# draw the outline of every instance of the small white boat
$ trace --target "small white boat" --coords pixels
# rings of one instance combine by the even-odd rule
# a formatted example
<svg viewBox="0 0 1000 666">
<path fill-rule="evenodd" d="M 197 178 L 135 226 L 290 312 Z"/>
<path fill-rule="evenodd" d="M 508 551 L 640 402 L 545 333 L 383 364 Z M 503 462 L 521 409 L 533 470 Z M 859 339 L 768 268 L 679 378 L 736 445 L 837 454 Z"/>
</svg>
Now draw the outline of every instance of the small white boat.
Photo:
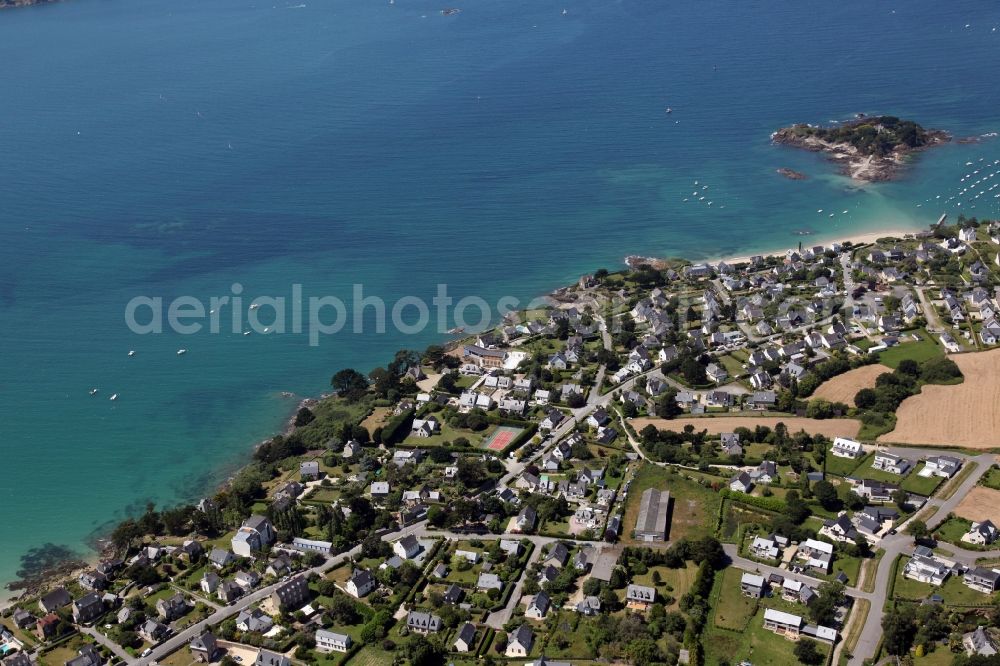
<svg viewBox="0 0 1000 666">
<path fill-rule="evenodd" d="M 250 331 L 246 331 L 242 334 L 245 336 L 246 336 L 250 335 Z"/>
<path fill-rule="evenodd" d="M 250 305 L 249 309 L 252 310 L 258 309 L 260 306 L 260 305 L 255 303 Z"/>
<path fill-rule="evenodd" d="M 179 355 L 183 355 L 187 353 L 187 350 L 185 349 L 178 349 L 176 353 L 179 357 Z"/>
<path fill-rule="evenodd" d="M 563 9 L 562 11 L 562 15 L 566 15 L 568 14 L 568 10 L 567 9 Z"/>
<path fill-rule="evenodd" d="M 116 401 L 118 398 L 118 394 L 116 393 L 112 395 L 111 395 L 109 399 L 111 401 Z"/>
<path fill-rule="evenodd" d="M 93 396 L 97 394 L 98 393 L 98 389 L 96 388 L 92 388 L 89 392 L 90 395 Z"/>
<path fill-rule="evenodd" d="M 136 355 L 136 351 L 135 350 L 131 350 L 128 352 L 128 356 L 131 357 L 135 356 Z"/>
<path fill-rule="evenodd" d="M 666 115 L 667 114 L 671 114 L 672 113 L 672 109 L 671 107 L 667 107 L 665 110 Z"/>
</svg>

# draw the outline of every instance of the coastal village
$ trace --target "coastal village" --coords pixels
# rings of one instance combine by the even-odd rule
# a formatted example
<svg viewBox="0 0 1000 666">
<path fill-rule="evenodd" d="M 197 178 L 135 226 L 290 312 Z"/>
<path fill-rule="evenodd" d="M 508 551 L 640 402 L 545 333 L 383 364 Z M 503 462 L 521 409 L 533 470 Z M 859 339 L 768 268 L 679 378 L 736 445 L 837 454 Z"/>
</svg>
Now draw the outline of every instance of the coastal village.
<svg viewBox="0 0 1000 666">
<path fill-rule="evenodd" d="M 334 396 L 301 407 L 290 432 L 260 445 L 250 463 L 216 494 L 189 506 L 149 509 L 114 528 L 104 555 L 68 579 L 39 581 L 4 611 L 0 626 L 3 666 L 188 666 L 195 663 L 250 666 L 424 664 L 851 664 L 973 664 L 1000 651 L 1000 426 L 996 401 L 1000 374 L 1000 224 L 962 218 L 904 237 L 810 247 L 729 263 L 634 259 L 623 272 L 599 271 L 552 295 L 550 307 L 519 313 L 491 330 L 421 352 L 403 351 L 367 376 L 348 368 L 333 375 Z"/>
</svg>

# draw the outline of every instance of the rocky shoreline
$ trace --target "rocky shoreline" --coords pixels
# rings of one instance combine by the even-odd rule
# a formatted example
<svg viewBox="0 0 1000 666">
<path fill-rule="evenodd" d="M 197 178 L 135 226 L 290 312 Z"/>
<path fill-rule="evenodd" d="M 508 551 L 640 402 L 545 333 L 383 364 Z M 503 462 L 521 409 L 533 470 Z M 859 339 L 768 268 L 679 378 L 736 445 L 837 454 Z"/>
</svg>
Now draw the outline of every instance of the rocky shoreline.
<svg viewBox="0 0 1000 666">
<path fill-rule="evenodd" d="M 809 179 L 807 175 L 803 173 L 795 171 L 789 168 L 784 167 L 776 169 L 776 172 L 781 175 L 791 180 L 804 180 Z"/>
<path fill-rule="evenodd" d="M 925 149 L 951 142 L 951 134 L 940 130 L 919 130 L 920 145 L 908 145 L 895 140 L 888 152 L 861 150 L 852 141 L 827 139 L 824 135 L 848 133 L 855 129 L 860 134 L 864 127 L 869 126 L 867 131 L 872 132 L 870 124 L 878 122 L 879 118 L 862 118 L 832 130 L 804 124 L 798 124 L 779 129 L 771 137 L 773 143 L 825 154 L 832 161 L 841 165 L 840 172 L 859 182 L 882 182 L 896 180 L 912 155 Z M 779 169 L 778 173 L 797 180 L 786 172 L 797 173 L 787 169 Z"/>
<path fill-rule="evenodd" d="M 37 5 L 52 4 L 60 0 L 0 0 L 0 9 L 10 9 L 26 7 Z"/>
</svg>

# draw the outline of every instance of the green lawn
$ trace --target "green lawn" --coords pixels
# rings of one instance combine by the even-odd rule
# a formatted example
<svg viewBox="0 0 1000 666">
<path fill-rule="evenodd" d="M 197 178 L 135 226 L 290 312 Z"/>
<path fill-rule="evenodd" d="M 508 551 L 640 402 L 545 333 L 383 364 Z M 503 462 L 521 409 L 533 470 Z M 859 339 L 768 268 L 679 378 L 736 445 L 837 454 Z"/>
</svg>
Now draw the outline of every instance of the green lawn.
<svg viewBox="0 0 1000 666">
<path fill-rule="evenodd" d="M 939 587 L 904 578 L 902 574 L 909 557 L 902 557 L 900 561 L 894 587 L 894 598 L 899 599 L 905 599 L 919 601 L 924 599 L 933 594 L 938 594 L 943 598 L 946 605 L 970 606 L 983 606 L 990 605 L 992 599 L 998 595 L 985 595 L 966 586 L 962 581 L 960 576 L 950 576 L 943 585 Z"/>
<path fill-rule="evenodd" d="M 81 635 L 77 634 L 59 645 L 55 648 L 42 654 L 38 659 L 37 663 L 43 666 L 62 666 L 68 661 L 78 656 L 78 650 L 89 642 Z"/>
<path fill-rule="evenodd" d="M 826 474 L 840 476 L 850 476 L 856 473 L 860 474 L 862 470 L 869 469 L 873 458 L 873 454 L 867 455 L 860 459 L 841 458 L 828 453 L 826 459 Z"/>
<path fill-rule="evenodd" d="M 886 471 L 875 469 L 871 466 L 871 460 L 875 459 L 872 455 L 870 461 L 867 457 L 864 464 L 855 470 L 854 475 L 858 477 L 872 480 L 895 484 L 900 484 L 906 477 Z"/>
<path fill-rule="evenodd" d="M 921 477 L 917 473 L 924 468 L 924 463 L 920 463 L 915 469 L 903 482 L 901 486 L 904 490 L 924 496 L 929 496 L 933 494 L 941 484 L 943 480 L 941 477 L 934 476 L 928 477 Z"/>
<path fill-rule="evenodd" d="M 394 662 L 394 652 L 383 650 L 381 646 L 371 645 L 365 645 L 349 662 L 355 666 L 391 666 Z"/>
<path fill-rule="evenodd" d="M 720 593 L 714 616 L 715 626 L 725 629 L 742 632 L 747 628 L 748 623 L 757 612 L 759 604 L 758 600 L 749 598 L 743 595 L 740 588 L 740 582 L 743 572 L 735 567 L 729 567 L 723 573 Z"/>
<path fill-rule="evenodd" d="M 995 489 L 1000 490 L 1000 467 L 994 465 L 984 474 L 979 483 L 979 485 Z"/>
<path fill-rule="evenodd" d="M 736 537 L 741 525 L 755 524 L 766 526 L 770 524 L 772 520 L 771 514 L 756 508 L 726 500 L 725 507 L 723 511 L 723 518 L 720 535 L 723 540 L 730 541 Z"/>
<path fill-rule="evenodd" d="M 341 492 L 339 488 L 335 486 L 319 486 L 312 490 L 306 499 L 311 502 L 332 503 L 339 499 L 341 495 Z"/>
<path fill-rule="evenodd" d="M 679 599 L 689 590 L 697 574 L 698 566 L 692 562 L 687 562 L 684 568 L 673 569 L 663 566 L 652 567 L 644 574 L 634 576 L 631 582 L 636 584 L 655 587 L 662 601 L 667 596 L 673 597 L 675 601 L 667 606 L 667 610 L 675 610 Z M 653 581 L 653 571 L 658 573 L 660 577 L 660 584 L 656 585 Z"/>
<path fill-rule="evenodd" d="M 717 664 L 723 661 L 734 664 L 743 661 L 748 661 L 754 664 L 795 664 L 799 662 L 794 655 L 795 642 L 773 633 L 763 628 L 763 607 L 750 620 L 746 630 L 741 632 L 729 631 L 709 624 L 702 639 L 705 651 L 707 664 Z M 824 655 L 828 652 L 828 646 L 824 643 L 817 641 L 817 646 Z"/>
<path fill-rule="evenodd" d="M 412 436 L 408 436 L 403 443 L 408 446 L 421 447 L 440 446 L 447 442 L 452 442 L 459 437 L 463 437 L 469 441 L 472 447 L 477 447 L 482 443 L 483 439 L 495 429 L 495 427 L 491 427 L 477 433 L 470 430 L 453 428 L 443 421 L 441 421 L 441 429 L 440 434 L 425 438 Z"/>
<path fill-rule="evenodd" d="M 951 666 L 955 660 L 956 654 L 952 652 L 945 646 L 937 645 L 933 652 L 928 653 L 921 657 L 913 656 L 913 666 Z"/>
<path fill-rule="evenodd" d="M 882 364 L 894 369 L 898 368 L 900 362 L 905 359 L 912 359 L 918 362 L 922 362 L 929 359 L 944 355 L 944 350 L 932 336 L 924 329 L 920 329 L 914 332 L 922 338 L 919 342 L 915 341 L 905 342 L 880 353 L 879 359 Z"/>
<path fill-rule="evenodd" d="M 975 550 L 980 548 L 973 544 L 962 542 L 962 536 L 968 532 L 971 527 L 971 521 L 960 517 L 954 517 L 946 520 L 933 531 L 939 540 L 945 541 L 962 547 L 969 550 Z"/>
<path fill-rule="evenodd" d="M 544 652 L 546 658 L 574 660 L 589 660 L 597 656 L 592 653 L 587 637 L 591 634 L 595 618 L 582 617 L 573 611 L 561 611 L 553 631 L 549 633 Z M 536 626 L 536 644 L 541 641 L 544 634 Z"/>
<path fill-rule="evenodd" d="M 669 490 L 672 498 L 672 508 L 668 536 L 670 540 L 674 541 L 687 536 L 697 536 L 714 532 L 721 499 L 718 494 L 710 489 L 665 468 L 646 463 L 640 466 L 631 484 L 623 519 L 624 543 L 637 543 L 630 537 L 638 515 L 642 492 L 646 489 L 652 487 Z"/>
<path fill-rule="evenodd" d="M 773 444 L 761 443 L 752 443 L 744 446 L 744 458 L 747 460 L 763 460 L 764 455 L 774 449 Z"/>
<path fill-rule="evenodd" d="M 8 629 L 12 634 L 16 638 L 24 643 L 24 647 L 29 650 L 38 643 L 38 639 L 32 634 L 24 631 L 16 627 L 12 617 L 0 618 L 0 625 Z M 29 609 L 33 612 L 35 609 Z"/>
<path fill-rule="evenodd" d="M 718 358 L 718 360 L 733 379 L 746 373 L 739 360 L 730 355 L 726 355 Z"/>
<path fill-rule="evenodd" d="M 859 578 L 862 559 L 857 557 L 846 557 L 841 554 L 837 554 L 832 566 L 832 571 L 828 578 L 833 579 L 838 573 L 843 572 L 849 579 L 849 585 L 856 585 Z"/>
</svg>

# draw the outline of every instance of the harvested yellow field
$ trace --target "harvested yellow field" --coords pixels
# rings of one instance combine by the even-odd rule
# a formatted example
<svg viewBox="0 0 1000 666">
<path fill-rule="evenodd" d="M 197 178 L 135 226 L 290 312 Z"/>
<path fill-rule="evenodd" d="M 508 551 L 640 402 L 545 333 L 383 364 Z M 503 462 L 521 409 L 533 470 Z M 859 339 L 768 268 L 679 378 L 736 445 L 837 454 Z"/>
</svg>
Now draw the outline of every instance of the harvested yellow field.
<svg viewBox="0 0 1000 666">
<path fill-rule="evenodd" d="M 876 378 L 883 373 L 892 372 L 892 368 L 879 364 L 874 364 L 857 368 L 830 379 L 825 382 L 813 393 L 812 397 L 827 400 L 831 402 L 840 402 L 852 407 L 854 406 L 854 397 L 860 389 L 874 387 Z"/>
<path fill-rule="evenodd" d="M 860 421 L 853 419 L 828 419 L 822 420 L 797 417 L 770 417 L 747 415 L 749 416 L 731 416 L 680 418 L 670 420 L 655 418 L 637 418 L 629 420 L 637 432 L 650 424 L 662 430 L 682 431 L 686 425 L 691 424 L 697 431 L 708 430 L 709 434 L 715 434 L 733 431 L 740 426 L 752 430 L 758 425 L 774 428 L 779 422 L 784 424 L 791 434 L 803 430 L 810 434 L 821 434 L 828 437 L 855 437 L 861 428 Z"/>
<path fill-rule="evenodd" d="M 947 386 L 925 385 L 920 394 L 906 399 L 897 411 L 897 425 L 893 431 L 879 437 L 879 441 L 907 444 L 921 444 L 962 447 L 973 449 L 987 449 L 1000 447 L 1000 410 L 996 409 L 1000 401 L 1000 350 L 954 355 L 950 357 L 960 368 L 965 378 L 962 384 Z"/>
<path fill-rule="evenodd" d="M 980 522 L 989 520 L 997 524 L 1000 519 L 1000 491 L 990 488 L 978 486 L 971 490 L 955 509 L 955 514 L 972 521 Z"/>
</svg>

